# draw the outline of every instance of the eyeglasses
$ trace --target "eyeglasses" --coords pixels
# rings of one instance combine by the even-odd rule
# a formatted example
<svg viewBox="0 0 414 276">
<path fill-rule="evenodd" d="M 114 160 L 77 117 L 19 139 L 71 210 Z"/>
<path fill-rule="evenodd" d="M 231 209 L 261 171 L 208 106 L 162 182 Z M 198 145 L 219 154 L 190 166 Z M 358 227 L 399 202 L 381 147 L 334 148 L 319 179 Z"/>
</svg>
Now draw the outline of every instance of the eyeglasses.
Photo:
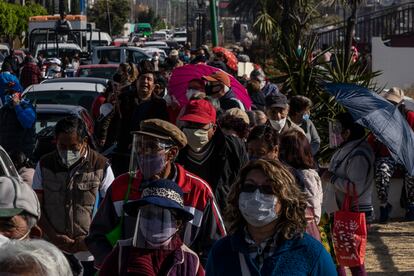
<svg viewBox="0 0 414 276">
<path fill-rule="evenodd" d="M 241 192 L 252 193 L 253 193 L 258 189 L 261 193 L 271 195 L 275 194 L 274 193 L 274 192 L 271 185 L 257 185 L 246 183 L 241 187 Z"/>
</svg>

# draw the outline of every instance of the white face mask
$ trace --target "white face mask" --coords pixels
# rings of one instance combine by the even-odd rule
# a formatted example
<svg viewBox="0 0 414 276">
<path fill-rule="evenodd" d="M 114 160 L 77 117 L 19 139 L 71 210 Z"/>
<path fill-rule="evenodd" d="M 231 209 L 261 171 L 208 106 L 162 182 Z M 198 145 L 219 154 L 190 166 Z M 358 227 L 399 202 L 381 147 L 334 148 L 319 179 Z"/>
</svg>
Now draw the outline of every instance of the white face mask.
<svg viewBox="0 0 414 276">
<path fill-rule="evenodd" d="M 266 225 L 274 221 L 278 218 L 275 208 L 277 203 L 277 197 L 273 195 L 269 195 L 261 193 L 258 188 L 254 193 L 244 192 L 240 193 L 239 200 L 239 209 L 242 215 L 247 222 L 251 225 L 257 227 L 261 227 Z"/>
<path fill-rule="evenodd" d="M 81 157 L 81 155 L 80 151 L 64 150 L 66 151 L 58 150 L 60 156 L 63 164 L 69 168 L 70 167 L 78 161 Z"/>
<path fill-rule="evenodd" d="M 193 151 L 196 152 L 200 152 L 203 147 L 209 142 L 208 134 L 208 130 L 198 129 L 194 129 L 184 128 L 183 131 L 187 138 L 188 142 L 188 144 Z"/>
<path fill-rule="evenodd" d="M 266 81 L 262 80 L 264 81 L 260 81 L 260 88 L 261 90 L 265 87 L 266 83 Z"/>
<path fill-rule="evenodd" d="M 284 127 L 286 125 L 287 117 L 283 118 L 285 119 L 277 120 L 273 120 L 269 119 L 269 121 L 272 127 L 273 128 L 278 131 L 281 132 L 281 131 Z"/>
<path fill-rule="evenodd" d="M 186 94 L 187 99 L 189 100 L 193 98 L 195 96 L 201 93 L 204 93 L 202 92 L 201 92 L 196 89 L 187 89 Z"/>
</svg>

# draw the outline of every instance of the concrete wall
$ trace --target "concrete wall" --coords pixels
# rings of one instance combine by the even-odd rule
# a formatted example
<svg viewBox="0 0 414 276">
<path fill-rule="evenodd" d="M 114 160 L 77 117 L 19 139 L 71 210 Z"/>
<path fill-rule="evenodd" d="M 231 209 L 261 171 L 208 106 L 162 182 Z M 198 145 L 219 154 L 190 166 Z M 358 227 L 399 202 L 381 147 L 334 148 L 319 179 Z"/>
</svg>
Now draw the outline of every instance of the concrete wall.
<svg viewBox="0 0 414 276">
<path fill-rule="evenodd" d="M 381 38 L 377 37 L 373 37 L 372 42 L 372 71 L 382 71 L 382 74 L 376 78 L 377 84 L 381 87 L 389 88 L 396 86 L 403 88 L 408 88 L 414 85 L 414 48 L 396 47 L 389 47 L 384 44 Z"/>
</svg>

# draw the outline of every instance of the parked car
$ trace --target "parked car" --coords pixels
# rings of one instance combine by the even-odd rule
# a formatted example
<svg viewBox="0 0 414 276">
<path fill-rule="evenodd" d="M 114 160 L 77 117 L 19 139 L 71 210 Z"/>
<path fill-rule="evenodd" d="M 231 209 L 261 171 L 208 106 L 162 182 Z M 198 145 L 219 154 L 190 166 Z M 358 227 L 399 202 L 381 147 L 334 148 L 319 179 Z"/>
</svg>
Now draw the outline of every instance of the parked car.
<svg viewBox="0 0 414 276">
<path fill-rule="evenodd" d="M 42 43 L 37 45 L 35 52 L 35 57 L 37 57 L 39 53 L 43 54 L 44 58 L 53 58 L 57 57 L 62 58 L 67 56 L 68 57 L 72 57 L 76 54 L 81 54 L 81 49 L 79 45 L 75 43 L 58 43 L 58 47 L 56 47 L 56 43 Z"/>
<path fill-rule="evenodd" d="M 18 179 L 19 177 L 19 175 L 14 165 L 9 156 L 2 146 L 0 146 L 0 176 L 13 177 Z"/>
<path fill-rule="evenodd" d="M 118 47 L 120 47 L 120 46 L 128 44 L 129 38 L 130 37 L 119 37 L 121 38 L 117 38 L 112 41 L 111 45 Z"/>
<path fill-rule="evenodd" d="M 47 83 L 79 83 L 77 82 L 83 83 L 96 84 L 100 84 L 106 87 L 108 85 L 109 79 L 100 78 L 90 77 L 77 77 L 73 78 L 62 78 L 48 79 L 41 82 L 42 84 Z"/>
<path fill-rule="evenodd" d="M 168 39 L 167 34 L 165 31 L 155 31 L 151 36 L 151 40 L 156 41 L 166 41 Z"/>
<path fill-rule="evenodd" d="M 0 69 L 4 61 L 5 57 L 1 52 L 0 55 Z"/>
<path fill-rule="evenodd" d="M 9 55 L 10 51 L 10 49 L 8 45 L 9 44 L 0 43 L 0 54 L 3 54 L 5 57 Z"/>
<path fill-rule="evenodd" d="M 110 35 L 108 33 L 104 32 L 93 31 L 92 34 L 89 32 L 86 34 L 86 38 L 89 43 L 91 43 L 91 46 L 92 48 L 98 46 L 108 46 L 112 43 L 112 39 Z M 90 39 L 91 37 L 91 41 Z"/>
<path fill-rule="evenodd" d="M 90 111 L 94 99 L 101 93 L 105 91 L 106 87 L 105 85 L 98 83 L 93 83 L 66 81 L 76 78 L 69 78 L 62 82 L 56 82 L 36 84 L 29 86 L 23 93 L 23 97 L 31 101 L 34 105 L 43 104 L 77 105 L 80 105 Z"/>
<path fill-rule="evenodd" d="M 53 104 L 36 104 L 36 111 L 37 115 L 35 124 L 36 140 L 33 160 L 37 162 L 43 155 L 53 151 L 56 147 L 56 143 L 54 135 L 54 128 L 57 122 L 62 119 L 69 116 L 76 116 L 82 120 L 85 123 L 89 138 L 89 144 L 93 149 L 97 149 L 97 143 L 94 137 L 94 124 L 90 115 L 86 109 L 80 106 Z"/>
<path fill-rule="evenodd" d="M 96 47 L 93 49 L 92 60 L 92 64 L 99 64 L 102 58 L 106 57 L 109 64 L 117 64 L 124 63 L 128 61 L 131 61 L 136 64 L 145 59 L 150 60 L 151 56 L 147 55 L 144 50 L 138 47 L 130 46 L 126 47 L 104 46 L 102 47 Z"/>
<path fill-rule="evenodd" d="M 185 45 L 187 42 L 187 32 L 185 31 L 176 31 L 173 36 L 173 40 L 177 42 L 178 44 Z"/>
<path fill-rule="evenodd" d="M 119 66 L 118 64 L 92 64 L 88 65 L 81 65 L 78 70 L 76 74 L 77 77 L 91 77 L 95 78 L 112 79 L 113 76 L 116 72 Z"/>
<path fill-rule="evenodd" d="M 150 47 L 147 47 L 143 48 L 145 52 L 151 56 L 156 52 L 158 52 L 160 56 L 160 61 L 163 62 L 164 62 L 164 61 L 167 57 L 168 56 L 164 50 L 157 48 Z"/>
<path fill-rule="evenodd" d="M 162 41 L 148 41 L 143 44 L 142 48 L 157 48 L 162 50 L 168 55 L 171 49 L 170 48 L 166 42 Z"/>
</svg>

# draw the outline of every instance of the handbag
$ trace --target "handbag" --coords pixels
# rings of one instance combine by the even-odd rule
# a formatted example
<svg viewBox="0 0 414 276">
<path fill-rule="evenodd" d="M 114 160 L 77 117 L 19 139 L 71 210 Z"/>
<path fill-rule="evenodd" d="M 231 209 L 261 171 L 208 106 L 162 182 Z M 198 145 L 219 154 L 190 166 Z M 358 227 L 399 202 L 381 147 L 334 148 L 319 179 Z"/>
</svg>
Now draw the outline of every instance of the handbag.
<svg viewBox="0 0 414 276">
<path fill-rule="evenodd" d="M 351 209 L 351 202 L 353 198 L 358 209 L 358 197 L 355 190 L 355 184 L 352 182 L 353 192 L 351 196 L 349 184 L 348 182 L 347 187 L 347 192 L 341 210 L 335 212 L 332 233 L 333 242 L 336 259 L 339 265 L 351 267 L 360 266 L 364 263 L 367 239 L 367 231 L 365 213 L 359 212 L 353 212 Z"/>
<path fill-rule="evenodd" d="M 122 212 L 120 220 L 113 230 L 106 234 L 106 237 L 107 239 L 110 243 L 113 248 L 119 239 L 120 241 L 122 234 L 122 227 L 124 219 L 124 211 L 122 208 Z M 131 188 L 132 180 L 133 178 L 130 174 L 129 178 L 127 191 L 125 197 L 123 201 L 123 204 L 127 203 L 129 196 Z"/>
</svg>

